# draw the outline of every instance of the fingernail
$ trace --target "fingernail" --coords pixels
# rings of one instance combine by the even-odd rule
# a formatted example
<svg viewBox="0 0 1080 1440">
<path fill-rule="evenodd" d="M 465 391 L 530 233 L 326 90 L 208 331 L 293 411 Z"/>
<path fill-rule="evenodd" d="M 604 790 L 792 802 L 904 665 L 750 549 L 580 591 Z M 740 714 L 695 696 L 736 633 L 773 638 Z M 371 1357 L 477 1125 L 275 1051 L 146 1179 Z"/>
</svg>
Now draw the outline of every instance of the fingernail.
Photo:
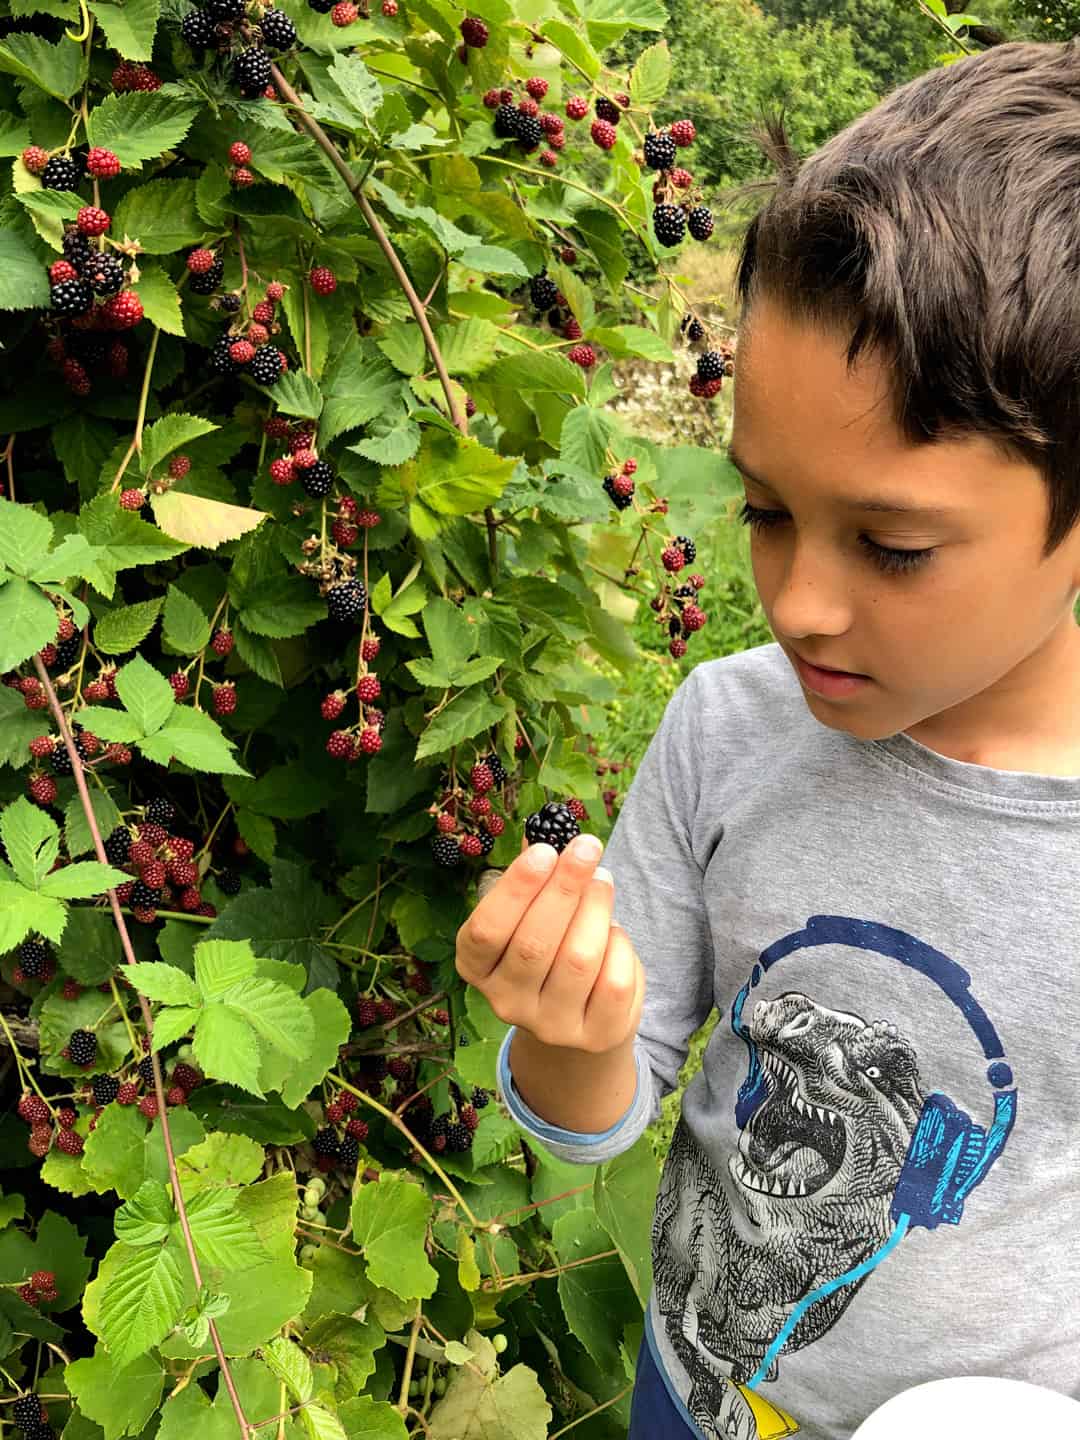
<svg viewBox="0 0 1080 1440">
<path fill-rule="evenodd" d="M 612 873 L 606 867 L 598 866 L 593 873 L 593 878 L 614 886 L 614 879 Z"/>
<path fill-rule="evenodd" d="M 540 842 L 530 846 L 526 852 L 526 864 L 536 872 L 541 873 L 553 869 L 557 861 L 557 853 L 553 846 L 546 843 Z"/>
<path fill-rule="evenodd" d="M 572 843 L 572 847 L 574 858 L 581 863 L 592 863 L 598 859 L 602 851 L 602 844 L 598 837 L 590 834 L 585 834 L 577 836 Z"/>
</svg>

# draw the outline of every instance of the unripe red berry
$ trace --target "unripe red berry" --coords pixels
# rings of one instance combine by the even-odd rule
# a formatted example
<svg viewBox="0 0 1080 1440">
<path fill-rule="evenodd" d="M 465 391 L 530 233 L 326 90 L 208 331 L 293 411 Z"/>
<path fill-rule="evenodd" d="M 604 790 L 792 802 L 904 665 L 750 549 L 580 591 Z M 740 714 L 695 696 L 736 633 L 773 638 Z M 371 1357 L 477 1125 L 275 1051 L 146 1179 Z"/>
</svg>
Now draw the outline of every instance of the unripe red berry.
<svg viewBox="0 0 1080 1440">
<path fill-rule="evenodd" d="M 595 144 L 603 150 L 611 150 L 617 141 L 617 130 L 608 120 L 597 119 L 593 122 L 590 129 L 591 136 Z"/>
<path fill-rule="evenodd" d="M 326 742 L 326 750 L 328 754 L 337 759 L 349 759 L 353 753 L 353 738 L 349 732 L 339 730 L 331 733 Z"/>
<path fill-rule="evenodd" d="M 281 457 L 271 462 L 269 469 L 270 476 L 274 484 L 281 486 L 292 484 L 296 478 L 293 459 L 289 457 Z"/>
<path fill-rule="evenodd" d="M 342 549 L 348 549 L 355 543 L 359 536 L 359 528 L 346 520 L 336 519 L 332 525 L 332 536 L 335 544 Z"/>
<path fill-rule="evenodd" d="M 693 178 L 692 173 L 681 167 L 675 167 L 670 172 L 670 180 L 675 187 L 681 189 L 687 189 L 693 182 Z"/>
<path fill-rule="evenodd" d="M 49 268 L 50 283 L 54 285 L 78 278 L 78 271 L 67 261 L 62 259 L 53 263 Z"/>
<path fill-rule="evenodd" d="M 570 316 L 564 324 L 562 331 L 564 338 L 571 340 L 577 340 L 581 339 L 583 333 L 579 322 L 576 317 Z"/>
<path fill-rule="evenodd" d="M 586 369 L 595 364 L 596 356 L 592 346 L 587 344 L 573 346 L 567 353 L 567 358 L 572 362 Z"/>
<path fill-rule="evenodd" d="M 460 23 L 459 30 L 466 45 L 473 48 L 483 48 L 487 44 L 489 33 L 487 25 L 477 17 L 468 16 Z"/>
<path fill-rule="evenodd" d="M 230 357 L 237 365 L 246 365 L 254 358 L 255 348 L 247 339 L 242 339 L 231 344 L 229 348 Z"/>
<path fill-rule="evenodd" d="M 212 693 L 212 701 L 215 712 L 220 715 L 232 714 L 236 709 L 237 699 L 235 686 L 232 681 L 227 681 L 214 687 Z"/>
<path fill-rule="evenodd" d="M 248 167 L 235 167 L 230 174 L 230 180 L 233 185 L 238 188 L 246 188 L 255 183 L 256 176 Z"/>
<path fill-rule="evenodd" d="M 135 511 L 141 509 L 144 502 L 144 495 L 140 489 L 131 488 L 121 491 L 119 499 L 120 507 L 126 510 Z"/>
<path fill-rule="evenodd" d="M 137 294 L 129 290 L 112 297 L 102 309 L 113 329 L 126 329 L 134 327 L 144 317 L 143 305 Z"/>
<path fill-rule="evenodd" d="M 31 145 L 24 149 L 21 156 L 24 167 L 32 174 L 36 175 L 41 173 L 48 161 L 49 157 L 48 152 L 39 146 Z"/>
<path fill-rule="evenodd" d="M 79 231 L 83 234 L 89 236 L 99 236 L 109 229 L 111 222 L 109 215 L 99 207 L 85 206 L 78 211 L 76 218 L 76 224 Z"/>
<path fill-rule="evenodd" d="M 369 663 L 376 658 L 379 652 L 381 644 L 381 639 L 377 636 L 369 636 L 361 642 L 361 657 L 365 662 Z"/>
<path fill-rule="evenodd" d="M 87 172 L 96 179 L 108 179 L 113 178 L 121 172 L 121 163 L 115 154 L 110 150 L 100 147 L 92 147 L 87 154 L 86 163 Z"/>
<path fill-rule="evenodd" d="M 186 261 L 187 267 L 191 273 L 200 274 L 208 272 L 214 264 L 215 256 L 211 250 L 200 247 L 188 253 Z"/>
<path fill-rule="evenodd" d="M 350 0 L 340 0 L 333 7 L 330 13 L 332 23 L 339 28 L 343 28 L 351 24 L 358 18 L 359 12 L 358 7 Z"/>
<path fill-rule="evenodd" d="M 251 323 L 248 327 L 245 338 L 256 348 L 266 343 L 269 339 L 269 332 L 265 325 L 258 323 Z"/>
<path fill-rule="evenodd" d="M 536 100 L 529 97 L 521 100 L 518 106 L 518 110 L 520 113 L 535 117 L 539 112 L 539 107 Z"/>
<path fill-rule="evenodd" d="M 375 754 L 381 749 L 382 743 L 381 735 L 378 729 L 371 727 L 363 729 L 359 737 L 359 747 L 366 754 Z"/>
<path fill-rule="evenodd" d="M 337 285 L 336 276 L 330 268 L 323 266 L 312 268 L 309 279 L 313 289 L 320 295 L 328 295 L 334 292 Z"/>
<path fill-rule="evenodd" d="M 539 163 L 548 168 L 554 168 L 558 162 L 558 157 L 554 150 L 550 149 L 546 149 L 539 155 Z"/>
<path fill-rule="evenodd" d="M 381 10 L 383 15 L 388 18 L 394 18 L 398 13 L 398 0 L 383 0 Z"/>
<path fill-rule="evenodd" d="M 356 687 L 356 692 L 360 702 L 370 702 L 378 698 L 381 692 L 381 685 L 378 677 L 371 675 L 365 675 L 360 678 Z"/>
<path fill-rule="evenodd" d="M 188 693 L 189 685 L 189 679 L 188 675 L 182 672 L 175 672 L 168 677 L 177 700 L 181 699 Z"/>
<path fill-rule="evenodd" d="M 338 690 L 326 696 L 321 703 L 321 713 L 323 718 L 329 721 L 336 720 L 345 708 L 346 698 L 344 691 Z"/>
<path fill-rule="evenodd" d="M 572 96 L 567 99 L 565 106 L 566 115 L 571 119 L 579 120 L 585 117 L 588 112 L 588 103 L 585 98 L 578 96 Z"/>
<path fill-rule="evenodd" d="M 560 251 L 560 258 L 564 264 L 570 266 L 577 262 L 577 252 L 573 247 L 565 246 Z"/>
<path fill-rule="evenodd" d="M 266 288 L 266 300 L 275 304 L 283 299 L 286 287 L 282 282 L 273 281 L 269 283 Z"/>
<path fill-rule="evenodd" d="M 526 84 L 526 89 L 529 95 L 537 100 L 541 100 L 546 96 L 549 86 L 548 80 L 539 76 L 534 76 L 529 78 Z"/>
<path fill-rule="evenodd" d="M 497 109 L 501 102 L 501 91 L 497 88 L 493 88 L 485 92 L 482 98 L 484 106 L 492 110 Z"/>
<path fill-rule="evenodd" d="M 214 635 L 211 642 L 211 646 L 215 653 L 222 657 L 228 656 L 232 651 L 234 643 L 233 632 L 227 627 L 221 627 Z"/>
<path fill-rule="evenodd" d="M 233 164 L 239 166 L 246 166 L 253 156 L 250 148 L 244 141 L 235 141 L 230 146 L 228 153 Z"/>
<path fill-rule="evenodd" d="M 138 1108 L 143 1115 L 152 1120 L 158 1115 L 158 1102 L 155 1094 L 148 1094 L 141 1097 L 138 1102 Z"/>
<path fill-rule="evenodd" d="M 677 121 L 670 126 L 670 133 L 677 146 L 684 147 L 690 145 L 696 139 L 696 129 L 692 121 L 685 119 Z"/>
</svg>

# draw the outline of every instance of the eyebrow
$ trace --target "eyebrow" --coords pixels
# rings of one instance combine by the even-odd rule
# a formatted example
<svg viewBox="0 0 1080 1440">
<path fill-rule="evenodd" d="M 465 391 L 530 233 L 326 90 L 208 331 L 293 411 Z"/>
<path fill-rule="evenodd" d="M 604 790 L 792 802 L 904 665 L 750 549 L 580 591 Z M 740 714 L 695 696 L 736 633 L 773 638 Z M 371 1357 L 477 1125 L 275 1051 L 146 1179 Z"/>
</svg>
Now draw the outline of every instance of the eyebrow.
<svg viewBox="0 0 1080 1440">
<path fill-rule="evenodd" d="M 848 509 L 940 519 L 954 516 L 956 512 L 945 507 L 923 506 L 913 504 L 900 497 L 880 496 L 845 496 L 840 497 L 838 503 Z M 729 446 L 727 454 L 732 465 L 747 479 L 764 488 L 777 493 L 769 483 L 755 474 L 743 461 L 735 450 Z"/>
</svg>

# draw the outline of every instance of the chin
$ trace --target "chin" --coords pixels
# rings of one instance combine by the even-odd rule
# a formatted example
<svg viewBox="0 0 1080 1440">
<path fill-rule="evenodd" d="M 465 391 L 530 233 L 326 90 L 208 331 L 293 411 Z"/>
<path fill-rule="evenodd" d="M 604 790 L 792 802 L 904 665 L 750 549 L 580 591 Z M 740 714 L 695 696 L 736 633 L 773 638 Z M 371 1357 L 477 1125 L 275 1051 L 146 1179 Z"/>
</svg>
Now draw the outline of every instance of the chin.
<svg viewBox="0 0 1080 1440">
<path fill-rule="evenodd" d="M 904 728 L 903 722 L 889 722 L 881 717 L 865 714 L 858 714 L 854 709 L 831 703 L 811 694 L 804 693 L 804 698 L 815 719 L 830 729 L 850 734 L 853 738 L 863 741 L 873 741 L 888 738 Z"/>
</svg>

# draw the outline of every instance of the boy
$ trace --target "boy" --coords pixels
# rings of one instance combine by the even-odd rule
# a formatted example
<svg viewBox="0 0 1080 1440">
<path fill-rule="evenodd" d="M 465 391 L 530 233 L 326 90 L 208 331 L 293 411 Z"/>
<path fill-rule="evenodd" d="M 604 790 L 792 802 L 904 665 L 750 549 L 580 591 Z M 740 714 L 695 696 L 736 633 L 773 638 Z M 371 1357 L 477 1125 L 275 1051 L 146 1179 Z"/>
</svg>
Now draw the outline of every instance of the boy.
<svg viewBox="0 0 1080 1440">
<path fill-rule="evenodd" d="M 1080 1398 L 1080 1090 L 1075 1033 L 1080 1021 L 1080 633 L 1074 617 L 1080 577 L 1080 45 L 1004 44 L 904 85 L 799 166 L 777 125 L 765 140 L 781 170 L 778 188 L 748 229 L 737 279 L 742 308 L 731 455 L 745 479 L 754 577 L 776 643 L 696 666 L 677 689 L 636 773 L 597 870 L 595 854 L 528 846 L 458 932 L 457 969 L 512 1027 L 500 1052 L 500 1094 L 521 1126 L 564 1160 L 600 1164 L 633 1145 L 675 1085 L 692 1036 L 716 1005 L 721 1017 L 689 1087 L 660 1182 L 652 1231 L 654 1275 L 632 1407 L 632 1440 L 687 1436 L 845 1440 L 888 1398 L 930 1379 L 973 1374 L 1018 1378 Z"/>
</svg>

